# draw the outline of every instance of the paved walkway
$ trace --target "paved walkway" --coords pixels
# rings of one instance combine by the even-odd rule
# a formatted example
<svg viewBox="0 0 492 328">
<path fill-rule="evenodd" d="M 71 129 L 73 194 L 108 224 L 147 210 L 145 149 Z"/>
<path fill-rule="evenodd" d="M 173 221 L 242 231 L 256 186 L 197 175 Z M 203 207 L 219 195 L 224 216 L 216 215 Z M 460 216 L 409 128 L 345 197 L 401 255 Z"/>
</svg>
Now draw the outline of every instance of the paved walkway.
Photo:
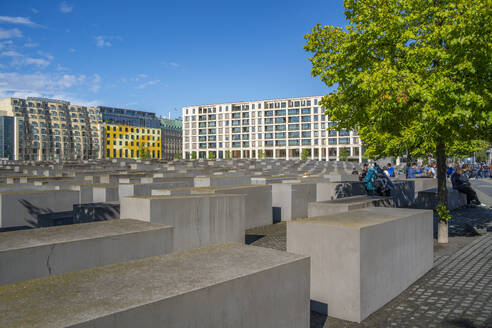
<svg viewBox="0 0 492 328">
<path fill-rule="evenodd" d="M 399 296 L 359 324 L 324 316 L 314 312 L 311 313 L 311 327 L 328 327 L 332 328 L 345 327 L 454 327 L 472 328 L 492 327 L 492 231 L 492 209 L 476 208 L 469 208 L 452 212 L 453 221 L 450 225 L 450 243 L 444 246 L 440 245 L 435 246 L 434 268 Z M 284 222 L 272 225 L 248 230 L 246 238 L 247 243 L 258 246 L 286 250 L 286 226 Z M 489 231 L 486 235 L 480 237 L 474 236 L 466 227 L 467 223 L 484 227 Z"/>
</svg>

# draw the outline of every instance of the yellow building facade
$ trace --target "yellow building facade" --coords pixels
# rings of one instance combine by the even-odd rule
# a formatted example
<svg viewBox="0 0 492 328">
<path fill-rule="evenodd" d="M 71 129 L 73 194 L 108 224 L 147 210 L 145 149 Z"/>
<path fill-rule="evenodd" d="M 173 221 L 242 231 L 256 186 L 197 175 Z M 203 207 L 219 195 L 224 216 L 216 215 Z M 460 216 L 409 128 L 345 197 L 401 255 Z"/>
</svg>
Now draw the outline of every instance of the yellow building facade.
<svg viewBox="0 0 492 328">
<path fill-rule="evenodd" d="M 139 127 L 116 124 L 105 124 L 105 152 L 106 158 L 134 158 L 132 159 L 144 158 L 161 159 L 161 129 Z"/>
</svg>

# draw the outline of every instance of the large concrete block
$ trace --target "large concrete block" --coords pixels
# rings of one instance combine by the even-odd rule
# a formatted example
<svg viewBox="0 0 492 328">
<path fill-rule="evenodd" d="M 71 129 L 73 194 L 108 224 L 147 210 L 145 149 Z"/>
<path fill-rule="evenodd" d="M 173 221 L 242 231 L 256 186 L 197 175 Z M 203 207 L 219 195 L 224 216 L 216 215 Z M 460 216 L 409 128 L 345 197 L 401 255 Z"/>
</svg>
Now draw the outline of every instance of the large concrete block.
<svg viewBox="0 0 492 328">
<path fill-rule="evenodd" d="M 251 184 L 251 176 L 243 176 L 237 175 L 239 176 L 196 176 L 194 179 L 194 186 L 197 187 L 223 186 L 240 185 Z"/>
<path fill-rule="evenodd" d="M 152 195 L 152 190 L 157 189 L 163 189 L 180 188 L 189 187 L 189 182 L 182 182 L 176 181 L 174 182 L 163 182 L 151 183 L 129 184 L 119 184 L 118 188 L 119 198 L 120 200 L 124 197 L 133 196 L 148 196 Z"/>
<path fill-rule="evenodd" d="M 394 180 L 393 182 L 394 188 L 391 192 L 392 197 L 394 198 L 394 202 L 396 207 L 408 207 L 414 204 L 415 198 L 415 179 L 409 179 L 407 180 Z"/>
<path fill-rule="evenodd" d="M 422 209 L 436 209 L 439 201 L 438 196 L 437 190 L 435 187 L 434 189 L 424 190 L 418 192 L 418 196 L 415 202 L 415 207 Z M 463 207 L 467 205 L 466 196 L 465 194 L 453 189 L 448 189 L 448 209 L 452 210 L 457 209 Z"/>
<path fill-rule="evenodd" d="M 281 183 L 277 184 L 272 184 L 272 207 L 280 208 L 282 221 L 287 221 L 298 218 L 307 217 L 308 207 L 308 203 L 316 201 L 316 183 L 296 183 L 292 184 L 286 183 Z"/>
<path fill-rule="evenodd" d="M 324 201 L 331 200 L 348 197 L 360 195 L 365 195 L 365 190 L 364 183 L 357 181 L 349 181 L 345 182 L 321 182 L 316 184 L 316 201 Z"/>
<path fill-rule="evenodd" d="M 264 177 L 252 177 L 251 179 L 251 183 L 254 184 L 264 184 L 281 183 L 284 181 L 290 180 L 294 180 L 297 178 L 293 176 L 291 177 L 266 177 L 262 176 Z"/>
<path fill-rule="evenodd" d="M 67 190 L 53 191 L 33 191 L 11 192 L 6 192 L 0 193 L 0 227 L 4 228 L 8 227 L 23 226 L 35 226 L 37 223 L 37 215 L 55 212 L 71 211 L 73 205 L 79 203 L 79 191 Z"/>
<path fill-rule="evenodd" d="M 77 204 L 73 206 L 72 219 L 74 223 L 86 223 L 90 222 L 112 220 L 120 218 L 120 206 L 118 202 L 109 202 L 105 203 L 97 203 Z"/>
<path fill-rule="evenodd" d="M 81 204 L 92 203 L 93 201 L 93 185 L 91 184 L 78 184 L 76 185 L 66 185 L 62 187 L 65 189 L 70 190 L 74 190 L 79 192 L 79 203 Z"/>
<path fill-rule="evenodd" d="M 174 251 L 186 250 L 226 242 L 244 242 L 245 218 L 245 195 L 201 195 L 199 196 L 147 196 L 125 197 L 121 202 L 121 207 L 120 217 L 136 219 L 161 224 L 174 226 Z"/>
<path fill-rule="evenodd" d="M 119 186 L 120 185 L 111 183 L 112 184 L 108 184 L 104 183 L 106 184 L 93 185 L 93 202 L 110 202 L 119 201 Z"/>
<path fill-rule="evenodd" d="M 134 220 L 113 220 L 107 221 L 19 231 L 0 233 L 0 285 L 9 284 L 69 272 L 142 258 L 170 253 L 172 249 L 173 241 L 172 227 L 160 225 Z"/>
<path fill-rule="evenodd" d="M 167 196 L 186 195 L 190 195 L 191 193 L 192 188 L 172 188 L 168 189 L 154 189 L 150 192 L 153 193 L 150 195 L 154 196 L 163 195 Z"/>
<path fill-rule="evenodd" d="M 6 286 L 0 294 L 0 326 L 7 328 L 14 327 L 74 327 L 81 328 L 116 327 L 120 328 L 133 327 L 165 327 L 169 328 L 188 327 L 213 328 L 217 327 L 300 328 L 309 328 L 309 258 L 265 248 L 233 244 L 224 244 L 186 252 L 155 257 L 65 274 L 43 279 Z"/>
<path fill-rule="evenodd" d="M 326 201 L 318 202 L 310 202 L 308 205 L 308 217 L 312 217 L 325 216 L 333 214 L 351 211 L 371 207 L 394 207 L 394 202 L 392 197 L 368 196 L 356 196 L 352 197 L 349 197 Z"/>
<path fill-rule="evenodd" d="M 194 194 L 199 194 L 197 193 L 206 194 L 212 193 L 219 194 L 241 194 L 246 196 L 245 201 L 245 228 L 248 229 L 268 225 L 273 223 L 272 210 L 272 185 L 243 185 L 241 186 L 213 187 L 207 188 L 197 188 L 190 190 Z"/>
<path fill-rule="evenodd" d="M 415 185 L 415 193 L 417 193 L 421 191 L 430 189 L 435 188 L 437 188 L 437 179 L 431 178 L 417 178 L 413 179 L 407 179 L 414 181 Z"/>
<path fill-rule="evenodd" d="M 365 318 L 398 295 L 433 267 L 433 218 L 432 211 L 409 209 L 385 208 L 376 207 L 321 217 L 287 222 L 287 252 L 311 256 L 311 291 L 312 309 L 345 320 L 360 322 Z"/>
</svg>

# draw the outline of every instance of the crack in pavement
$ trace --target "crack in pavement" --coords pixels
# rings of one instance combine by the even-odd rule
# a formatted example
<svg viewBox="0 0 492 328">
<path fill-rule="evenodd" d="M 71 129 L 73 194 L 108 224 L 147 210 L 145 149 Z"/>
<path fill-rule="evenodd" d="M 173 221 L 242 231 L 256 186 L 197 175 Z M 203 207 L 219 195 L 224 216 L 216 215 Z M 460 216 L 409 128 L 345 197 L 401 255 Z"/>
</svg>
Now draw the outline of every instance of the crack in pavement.
<svg viewBox="0 0 492 328">
<path fill-rule="evenodd" d="M 51 245 L 49 254 L 48 255 L 46 262 L 46 265 L 48 270 L 48 274 L 51 275 L 52 273 L 52 269 L 50 263 L 50 258 L 53 254 L 53 253 L 55 246 L 56 245 Z"/>
</svg>

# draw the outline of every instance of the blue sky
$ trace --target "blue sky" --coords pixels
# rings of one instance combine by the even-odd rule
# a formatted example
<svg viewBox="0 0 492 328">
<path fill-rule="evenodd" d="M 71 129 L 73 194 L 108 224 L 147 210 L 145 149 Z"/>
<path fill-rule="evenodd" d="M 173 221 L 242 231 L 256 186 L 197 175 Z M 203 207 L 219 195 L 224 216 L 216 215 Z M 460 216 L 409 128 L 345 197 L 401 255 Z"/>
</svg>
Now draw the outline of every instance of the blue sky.
<svg viewBox="0 0 492 328">
<path fill-rule="evenodd" d="M 318 0 L 314 1 L 166 1 L 91 1 L 9 1 L 1 0 L 0 5 L 0 98 L 12 96 L 43 96 L 67 99 L 77 104 L 114 106 L 151 111 L 161 115 L 177 117 L 182 106 L 222 102 L 326 94 L 329 90 L 319 79 L 311 77 L 309 55 L 302 48 L 305 42 L 303 37 L 316 23 L 344 26 L 343 1 Z"/>
</svg>

